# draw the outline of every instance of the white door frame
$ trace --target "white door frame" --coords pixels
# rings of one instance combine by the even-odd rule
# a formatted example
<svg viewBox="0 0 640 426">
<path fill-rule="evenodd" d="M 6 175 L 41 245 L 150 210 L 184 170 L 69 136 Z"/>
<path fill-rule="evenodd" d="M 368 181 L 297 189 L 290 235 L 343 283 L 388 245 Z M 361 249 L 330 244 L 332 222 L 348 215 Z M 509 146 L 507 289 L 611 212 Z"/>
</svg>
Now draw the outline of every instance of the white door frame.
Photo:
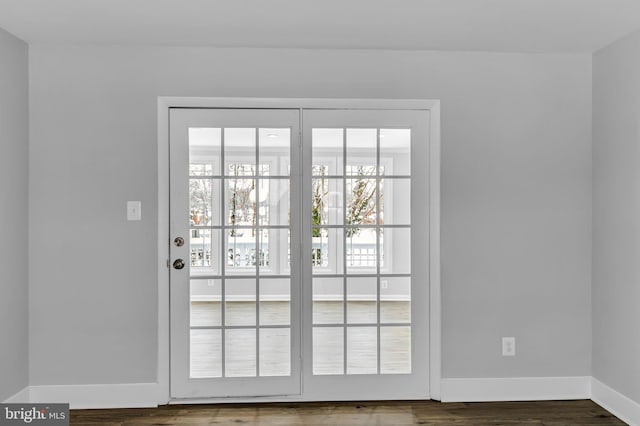
<svg viewBox="0 0 640 426">
<path fill-rule="evenodd" d="M 345 109 L 426 110 L 430 111 L 429 136 L 429 178 L 430 182 L 429 203 L 430 262 L 429 291 L 429 399 L 440 400 L 441 365 L 441 303 L 440 246 L 440 165 L 441 159 L 440 100 L 392 99 L 319 99 L 297 98 L 214 98 L 192 97 L 158 97 L 158 248 L 158 339 L 157 378 L 159 403 L 238 402 L 283 401 L 305 401 L 304 396 L 278 397 L 231 398 L 212 398 L 192 400 L 172 400 L 170 396 L 170 362 L 169 266 L 169 109 L 178 107 L 187 108 L 268 108 L 291 109 Z"/>
</svg>

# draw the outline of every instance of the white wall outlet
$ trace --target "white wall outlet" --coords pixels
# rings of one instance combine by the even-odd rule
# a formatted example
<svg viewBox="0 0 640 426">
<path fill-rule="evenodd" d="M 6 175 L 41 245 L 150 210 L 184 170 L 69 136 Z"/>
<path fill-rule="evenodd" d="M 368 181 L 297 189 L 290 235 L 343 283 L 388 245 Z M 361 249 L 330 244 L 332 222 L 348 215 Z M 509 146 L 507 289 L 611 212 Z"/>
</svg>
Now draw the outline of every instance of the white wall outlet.
<svg viewBox="0 0 640 426">
<path fill-rule="evenodd" d="M 127 220 L 130 221 L 140 221 L 141 219 L 141 201 L 128 201 L 127 204 Z"/>
<path fill-rule="evenodd" d="M 515 356 L 516 352 L 516 346 L 515 337 L 503 337 L 502 340 L 502 355 L 505 356 Z"/>
<path fill-rule="evenodd" d="M 388 280 L 381 280 L 381 289 L 388 289 Z"/>
</svg>

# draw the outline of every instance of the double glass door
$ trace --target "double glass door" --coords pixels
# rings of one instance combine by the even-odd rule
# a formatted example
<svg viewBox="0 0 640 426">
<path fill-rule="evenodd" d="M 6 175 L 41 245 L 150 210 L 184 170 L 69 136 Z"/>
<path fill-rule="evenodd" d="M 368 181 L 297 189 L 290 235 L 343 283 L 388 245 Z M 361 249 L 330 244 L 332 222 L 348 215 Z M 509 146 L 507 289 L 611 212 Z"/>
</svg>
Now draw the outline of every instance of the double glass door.
<svg viewBox="0 0 640 426">
<path fill-rule="evenodd" d="M 243 109 L 176 109 L 170 109 L 170 245 L 171 396 L 175 398 L 282 396 L 300 396 L 306 400 L 416 398 L 428 395 L 428 146 L 428 111 L 405 110 Z"/>
</svg>

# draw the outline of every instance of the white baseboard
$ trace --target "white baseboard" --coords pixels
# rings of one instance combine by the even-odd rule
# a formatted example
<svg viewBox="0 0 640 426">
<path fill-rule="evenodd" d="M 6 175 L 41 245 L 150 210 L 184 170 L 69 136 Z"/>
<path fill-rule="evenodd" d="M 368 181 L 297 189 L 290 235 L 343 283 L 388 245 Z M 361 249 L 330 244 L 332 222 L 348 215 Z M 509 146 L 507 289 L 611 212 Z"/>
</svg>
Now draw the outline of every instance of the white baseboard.
<svg viewBox="0 0 640 426">
<path fill-rule="evenodd" d="M 595 378 L 592 378 L 592 394 L 591 399 L 605 409 L 610 412 L 623 421 L 632 426 L 636 426 L 640 425 L 640 403 L 632 400 L 626 396 L 606 385 Z"/>
<path fill-rule="evenodd" d="M 482 378 L 460 379 L 441 379 L 441 402 L 471 402 L 494 401 L 522 401 L 590 399 L 591 393 L 590 388 L 591 376 L 578 376 L 576 377 L 532 377 L 510 378 Z"/>
<path fill-rule="evenodd" d="M 30 402 L 35 403 L 69 403 L 71 409 L 128 408 L 157 407 L 161 400 L 161 387 L 156 383 L 143 383 L 139 384 L 111 384 L 89 385 L 65 385 L 29 386 Z"/>
<path fill-rule="evenodd" d="M 575 377 L 538 377 L 502 378 L 441 379 L 441 402 L 519 401 L 591 399 L 622 420 L 632 425 L 640 426 L 640 403 L 634 401 L 592 377 L 588 376 Z M 72 409 L 127 408 L 154 407 L 168 402 L 161 385 L 154 383 L 135 384 L 67 385 L 39 386 L 29 386 L 3 402 L 8 403 L 69 403 Z M 207 402 L 211 403 L 230 402 L 229 398 L 224 400 L 205 400 L 171 401 L 171 403 L 183 402 L 198 403 Z M 303 401 L 312 399 L 298 397 L 290 398 L 274 398 L 285 401 Z"/>
<path fill-rule="evenodd" d="M 12 396 L 6 399 L 3 403 L 29 403 L 30 401 L 30 389 L 29 387 L 25 387 L 25 388 L 18 392 Z"/>
</svg>

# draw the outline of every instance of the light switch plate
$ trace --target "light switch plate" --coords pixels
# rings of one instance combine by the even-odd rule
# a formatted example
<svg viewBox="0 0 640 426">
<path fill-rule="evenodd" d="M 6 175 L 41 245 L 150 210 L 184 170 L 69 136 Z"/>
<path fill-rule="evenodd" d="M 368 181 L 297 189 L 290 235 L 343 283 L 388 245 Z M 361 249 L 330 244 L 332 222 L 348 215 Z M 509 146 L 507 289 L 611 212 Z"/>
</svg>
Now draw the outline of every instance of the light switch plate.
<svg viewBox="0 0 640 426">
<path fill-rule="evenodd" d="M 141 219 L 141 201 L 128 201 L 127 204 L 127 220 L 130 221 L 140 221 Z"/>
</svg>

